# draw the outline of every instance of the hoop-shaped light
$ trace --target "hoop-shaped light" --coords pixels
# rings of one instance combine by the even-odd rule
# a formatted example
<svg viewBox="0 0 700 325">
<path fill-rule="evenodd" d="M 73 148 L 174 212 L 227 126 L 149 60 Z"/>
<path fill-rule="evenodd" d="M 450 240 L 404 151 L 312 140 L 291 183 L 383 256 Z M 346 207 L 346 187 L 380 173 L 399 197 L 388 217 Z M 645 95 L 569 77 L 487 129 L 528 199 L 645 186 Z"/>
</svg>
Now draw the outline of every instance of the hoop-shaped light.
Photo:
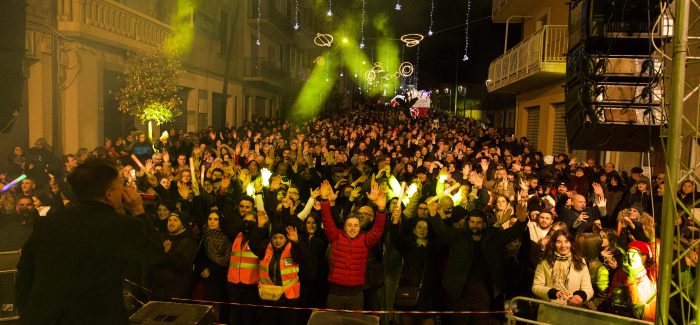
<svg viewBox="0 0 700 325">
<path fill-rule="evenodd" d="M 408 62 L 404 62 L 400 64 L 399 70 L 400 74 L 405 77 L 411 76 L 413 74 L 414 70 L 412 63 Z"/>
<path fill-rule="evenodd" d="M 328 34 L 317 33 L 316 37 L 314 38 L 314 42 L 317 46 L 324 47 L 330 47 L 334 39 L 332 35 Z"/>
<path fill-rule="evenodd" d="M 401 35 L 401 40 L 405 43 L 407 47 L 414 47 L 420 44 L 421 41 L 423 40 L 424 36 L 420 34 L 406 34 L 402 36 Z"/>
</svg>

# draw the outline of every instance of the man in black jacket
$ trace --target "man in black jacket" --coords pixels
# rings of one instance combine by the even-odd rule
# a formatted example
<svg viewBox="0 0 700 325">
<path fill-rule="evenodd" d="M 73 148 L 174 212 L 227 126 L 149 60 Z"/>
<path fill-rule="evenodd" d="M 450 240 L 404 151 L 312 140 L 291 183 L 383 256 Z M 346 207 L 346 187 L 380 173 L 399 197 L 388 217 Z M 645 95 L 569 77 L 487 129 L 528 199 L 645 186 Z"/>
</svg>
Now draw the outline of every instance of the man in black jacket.
<svg viewBox="0 0 700 325">
<path fill-rule="evenodd" d="M 110 163 L 99 160 L 91 160 L 77 167 L 67 178 L 78 201 L 76 205 L 39 220 L 36 224 L 32 235 L 24 246 L 17 268 L 16 287 L 16 302 L 23 324 L 129 324 L 123 301 L 123 273 L 129 261 L 144 263 L 158 262 L 163 256 L 163 246 L 154 230 L 147 226 L 141 198 L 134 188 L 124 188 L 118 172 Z M 126 216 L 120 212 L 125 209 L 133 216 Z"/>
<path fill-rule="evenodd" d="M 429 204 L 430 220 L 430 225 L 442 240 L 450 246 L 450 251 L 442 282 L 444 288 L 450 297 L 452 310 L 489 311 L 494 297 L 499 295 L 504 282 L 504 276 L 503 272 L 504 258 L 503 249 L 506 244 L 518 238 L 526 228 L 526 205 L 518 204 L 517 211 L 518 220 L 510 228 L 503 230 L 487 226 L 485 214 L 479 210 L 473 210 L 468 213 L 468 229 L 457 229 L 447 226 L 437 212 L 437 203 L 433 201 Z M 493 322 L 487 314 L 473 314 L 453 317 L 453 324 L 487 324 Z"/>
</svg>

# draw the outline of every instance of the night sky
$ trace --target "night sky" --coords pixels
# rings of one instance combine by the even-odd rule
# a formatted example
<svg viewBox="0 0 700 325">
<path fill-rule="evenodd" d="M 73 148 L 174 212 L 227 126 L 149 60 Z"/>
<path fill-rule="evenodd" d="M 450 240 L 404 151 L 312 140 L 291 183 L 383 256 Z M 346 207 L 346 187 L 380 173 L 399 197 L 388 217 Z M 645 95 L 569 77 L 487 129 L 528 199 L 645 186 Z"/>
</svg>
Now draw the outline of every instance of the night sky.
<svg viewBox="0 0 700 325">
<path fill-rule="evenodd" d="M 395 10 L 396 0 L 366 0 L 366 11 L 368 15 L 381 12 L 389 16 L 391 27 L 397 39 L 403 34 L 412 33 L 424 34 L 425 38 L 420 46 L 419 78 L 421 88 L 435 87 L 443 83 L 454 83 L 456 76 L 459 83 L 483 84 L 487 77 L 489 63 L 502 54 L 505 24 L 493 24 L 490 18 L 491 12 L 491 0 L 472 0 L 470 14 L 469 39 L 469 61 L 463 62 L 462 58 L 465 52 L 465 26 L 467 7 L 467 0 L 435 0 L 433 36 L 428 38 L 427 33 L 430 21 L 430 0 L 400 0 L 402 11 Z M 360 14 L 361 0 L 333 0 L 335 18 L 347 13 Z M 515 24 L 510 24 L 510 46 L 518 43 L 520 36 L 520 27 Z M 368 23 L 364 26 L 368 47 L 377 33 L 373 29 L 372 24 Z M 414 62 L 417 51 L 417 47 L 405 49 L 404 58 Z M 327 12 L 328 1 L 317 1 L 318 11 Z M 334 18 L 330 22 L 332 27 Z"/>
</svg>

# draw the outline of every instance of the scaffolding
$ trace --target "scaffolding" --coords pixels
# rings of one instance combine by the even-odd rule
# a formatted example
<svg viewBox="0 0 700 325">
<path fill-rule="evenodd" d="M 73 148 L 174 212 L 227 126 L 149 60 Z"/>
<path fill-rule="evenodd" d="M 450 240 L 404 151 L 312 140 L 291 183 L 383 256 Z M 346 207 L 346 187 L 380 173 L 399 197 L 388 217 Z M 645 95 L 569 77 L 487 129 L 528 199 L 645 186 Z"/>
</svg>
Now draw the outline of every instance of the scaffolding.
<svg viewBox="0 0 700 325">
<path fill-rule="evenodd" d="M 672 56 L 667 55 L 663 50 L 656 48 L 672 67 L 670 77 L 672 83 L 669 91 L 668 127 L 662 141 L 664 147 L 666 177 L 662 210 L 660 266 L 656 324 L 700 324 L 700 313 L 695 312 L 700 301 L 700 281 L 694 281 L 700 265 L 696 255 L 700 244 L 696 231 L 687 236 L 687 231 L 680 231 L 688 224 L 682 225 L 677 221 L 696 218 L 698 214 L 696 208 L 700 207 L 700 198 L 693 194 L 690 200 L 682 201 L 679 195 L 679 189 L 686 180 L 698 183 L 700 131 L 700 72 L 700 36 L 692 36 L 700 34 L 700 3 L 696 0 L 677 0 L 672 4 L 676 9 L 667 11 L 674 17 Z M 695 219 L 695 225 L 700 223 Z"/>
</svg>

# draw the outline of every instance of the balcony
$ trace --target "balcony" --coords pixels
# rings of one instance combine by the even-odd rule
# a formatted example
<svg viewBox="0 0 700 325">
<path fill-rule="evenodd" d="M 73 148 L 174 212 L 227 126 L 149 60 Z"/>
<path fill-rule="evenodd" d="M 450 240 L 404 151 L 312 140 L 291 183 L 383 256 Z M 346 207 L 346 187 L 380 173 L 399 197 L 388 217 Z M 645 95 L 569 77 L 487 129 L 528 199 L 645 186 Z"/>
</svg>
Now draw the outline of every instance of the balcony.
<svg viewBox="0 0 700 325">
<path fill-rule="evenodd" d="M 293 22 L 271 3 L 273 1 L 260 1 L 260 31 L 273 41 L 279 43 L 288 43 L 292 41 L 293 35 Z M 255 30 L 257 27 L 258 11 L 256 6 L 254 6 L 252 11 L 249 11 L 248 22 L 251 27 Z"/>
<path fill-rule="evenodd" d="M 58 0 L 58 30 L 65 35 L 73 37 L 82 38 L 104 43 L 112 44 L 131 49 L 139 48 L 146 44 L 152 46 L 160 46 L 172 31 L 170 26 L 129 7 L 110 0 Z"/>
<path fill-rule="evenodd" d="M 528 90 L 564 79 L 566 72 L 566 53 L 568 49 L 568 26 L 548 25 L 533 34 L 492 62 L 489 67 L 487 86 L 488 92 L 515 93 Z"/>
<path fill-rule="evenodd" d="M 528 15 L 532 9 L 533 5 L 532 0 L 492 0 L 492 19 L 494 23 L 505 23 L 508 18 L 512 16 L 524 15 Z"/>
<path fill-rule="evenodd" d="M 282 87 L 289 79 L 288 75 L 284 70 L 280 68 L 279 64 L 270 58 L 250 57 L 246 57 L 244 61 L 244 73 L 243 80 L 246 82 L 263 86 L 271 86 L 277 88 Z"/>
</svg>

